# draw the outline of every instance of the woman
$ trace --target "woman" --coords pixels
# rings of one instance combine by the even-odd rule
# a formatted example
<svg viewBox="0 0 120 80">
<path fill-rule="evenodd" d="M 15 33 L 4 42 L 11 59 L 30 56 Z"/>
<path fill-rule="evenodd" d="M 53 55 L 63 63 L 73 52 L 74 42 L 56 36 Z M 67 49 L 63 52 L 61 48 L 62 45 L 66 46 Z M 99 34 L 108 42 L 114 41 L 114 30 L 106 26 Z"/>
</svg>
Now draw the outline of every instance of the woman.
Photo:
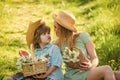
<svg viewBox="0 0 120 80">
<path fill-rule="evenodd" d="M 74 46 L 75 47 L 83 51 L 85 56 L 89 61 L 90 62 L 83 61 L 80 65 L 79 63 L 80 68 L 78 69 L 73 68 L 69 67 L 66 64 L 66 70 L 64 76 L 64 80 L 103 80 L 101 79 L 108 80 L 116 80 L 115 77 L 114 73 L 111 68 L 111 67 L 107 65 L 103 66 L 97 67 L 99 61 L 97 56 L 96 53 L 93 42 L 90 38 L 89 34 L 85 32 L 80 32 L 79 34 L 74 26 L 75 22 L 75 16 L 70 13 L 66 11 L 60 11 L 59 13 L 55 13 L 53 14 L 54 24 L 54 30 L 56 34 L 56 35 L 58 38 L 56 42 L 56 43 L 61 49 L 61 51 L 63 51 L 65 47 L 69 47 L 71 50 Z"/>
</svg>

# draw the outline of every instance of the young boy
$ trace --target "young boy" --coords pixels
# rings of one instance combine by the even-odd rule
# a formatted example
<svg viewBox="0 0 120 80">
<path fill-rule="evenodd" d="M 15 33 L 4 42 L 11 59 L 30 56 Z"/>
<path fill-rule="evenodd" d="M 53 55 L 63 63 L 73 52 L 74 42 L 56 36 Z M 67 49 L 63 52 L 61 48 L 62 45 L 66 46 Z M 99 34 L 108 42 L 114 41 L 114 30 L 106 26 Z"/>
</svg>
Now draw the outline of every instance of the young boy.
<svg viewBox="0 0 120 80">
<path fill-rule="evenodd" d="M 62 58 L 60 50 L 57 46 L 50 43 L 51 39 L 50 32 L 50 27 L 46 26 L 45 23 L 44 19 L 41 19 L 37 21 L 31 24 L 30 24 L 28 29 L 26 38 L 28 46 L 29 46 L 29 48 L 32 43 L 34 48 L 35 54 L 35 56 L 39 56 L 44 55 L 44 54 L 49 53 L 50 57 L 48 59 L 47 70 L 45 74 L 31 76 L 31 77 L 24 78 L 24 80 L 63 80 L 63 77 L 61 68 L 62 62 Z M 11 78 L 8 79 L 11 80 L 20 80 L 22 79 L 17 79 L 17 76 L 16 78 L 14 74 Z"/>
</svg>

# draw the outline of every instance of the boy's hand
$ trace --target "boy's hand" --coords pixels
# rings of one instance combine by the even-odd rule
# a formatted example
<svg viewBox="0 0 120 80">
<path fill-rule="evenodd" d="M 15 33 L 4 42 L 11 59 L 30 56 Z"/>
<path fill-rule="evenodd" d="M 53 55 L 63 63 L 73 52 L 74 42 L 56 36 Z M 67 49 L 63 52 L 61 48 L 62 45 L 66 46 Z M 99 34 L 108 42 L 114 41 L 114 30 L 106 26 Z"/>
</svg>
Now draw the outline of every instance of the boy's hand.
<svg viewBox="0 0 120 80">
<path fill-rule="evenodd" d="M 34 75 L 33 78 L 42 78 L 40 79 L 45 78 L 48 77 L 44 74 L 40 74 L 38 75 Z"/>
</svg>

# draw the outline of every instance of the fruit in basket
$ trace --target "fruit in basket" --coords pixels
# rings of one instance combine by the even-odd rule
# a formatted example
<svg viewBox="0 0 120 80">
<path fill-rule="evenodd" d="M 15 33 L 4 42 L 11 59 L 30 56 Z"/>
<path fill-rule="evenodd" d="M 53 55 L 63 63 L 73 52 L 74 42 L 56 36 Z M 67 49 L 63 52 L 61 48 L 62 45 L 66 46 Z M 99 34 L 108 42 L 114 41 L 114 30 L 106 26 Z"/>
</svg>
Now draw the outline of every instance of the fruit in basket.
<svg viewBox="0 0 120 80">
<path fill-rule="evenodd" d="M 24 50 L 19 50 L 19 55 L 23 57 L 29 56 L 30 54 L 30 53 Z"/>
</svg>

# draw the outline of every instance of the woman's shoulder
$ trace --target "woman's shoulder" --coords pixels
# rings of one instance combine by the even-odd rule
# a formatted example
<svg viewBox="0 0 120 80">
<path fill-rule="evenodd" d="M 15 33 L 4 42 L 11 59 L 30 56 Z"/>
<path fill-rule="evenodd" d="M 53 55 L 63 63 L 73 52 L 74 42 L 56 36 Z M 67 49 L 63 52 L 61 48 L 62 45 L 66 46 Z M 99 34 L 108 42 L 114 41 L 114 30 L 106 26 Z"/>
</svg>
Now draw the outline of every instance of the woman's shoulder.
<svg viewBox="0 0 120 80">
<path fill-rule="evenodd" d="M 85 36 L 90 34 L 87 32 L 80 32 L 79 36 Z"/>
<path fill-rule="evenodd" d="M 88 32 L 80 32 L 77 38 L 75 39 L 79 41 L 80 40 L 81 40 L 85 43 L 86 42 L 90 39 L 90 36 Z"/>
<path fill-rule="evenodd" d="M 89 35 L 89 33 L 87 32 L 79 32 L 77 39 L 78 38 L 82 38 L 90 36 Z"/>
</svg>

